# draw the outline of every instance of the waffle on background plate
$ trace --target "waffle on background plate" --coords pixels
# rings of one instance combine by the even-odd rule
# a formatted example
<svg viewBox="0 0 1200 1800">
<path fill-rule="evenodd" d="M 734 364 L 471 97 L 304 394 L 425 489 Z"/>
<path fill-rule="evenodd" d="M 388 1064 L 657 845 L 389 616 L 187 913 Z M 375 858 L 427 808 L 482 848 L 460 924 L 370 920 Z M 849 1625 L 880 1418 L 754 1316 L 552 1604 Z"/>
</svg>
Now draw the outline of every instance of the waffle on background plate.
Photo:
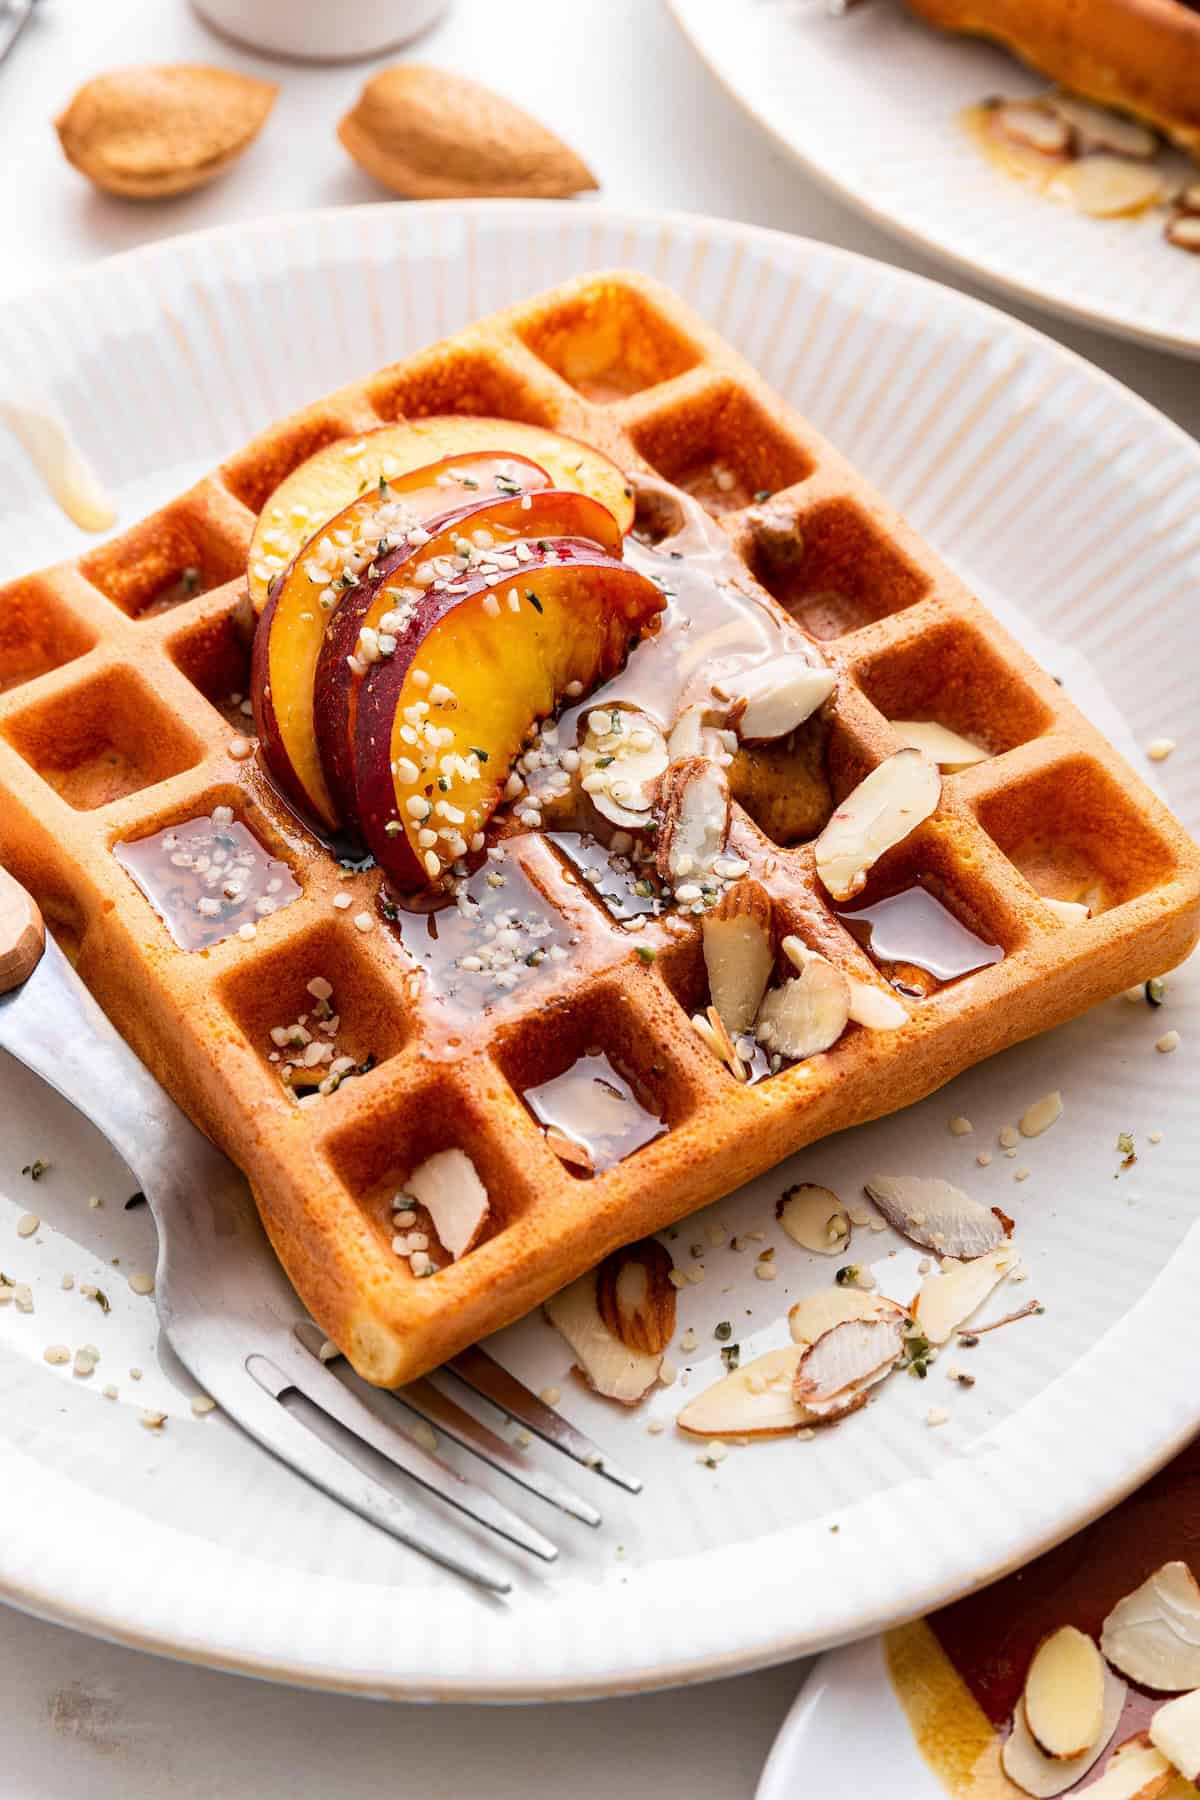
<svg viewBox="0 0 1200 1800">
<path fill-rule="evenodd" d="M 1145 120 L 1190 154 L 1200 157 L 1200 9 L 1195 0 L 1091 0 L 1085 5 L 1062 0 L 906 0 L 913 11 L 932 24 L 950 31 L 985 37 L 1001 43 L 1028 64 L 1075 93 Z"/>
<path fill-rule="evenodd" d="M 77 560 L 7 585 L 0 606 L 0 857 L 31 890 L 103 1006 L 157 1076 L 249 1176 L 272 1241 L 307 1307 L 365 1377 L 389 1385 L 410 1379 L 530 1309 L 613 1250 L 708 1203 L 814 1139 L 917 1101 L 970 1065 L 1182 960 L 1200 922 L 1200 853 L 1178 823 L 1061 691 L 844 459 L 671 293 L 635 273 L 586 277 L 510 309 L 339 392 L 271 428 L 161 512 Z M 344 869 L 285 804 L 244 742 L 250 623 L 245 564 L 256 516 L 280 481 L 316 449 L 395 420 L 454 411 L 552 427 L 697 496 L 727 535 L 743 587 L 803 630 L 841 677 L 825 718 L 825 766 L 835 802 L 902 744 L 888 720 L 933 719 L 988 746 L 988 759 L 944 778 L 937 812 L 885 857 L 874 874 L 891 892 L 920 881 L 1002 959 L 908 1002 L 909 1023 L 891 1032 L 850 1026 L 831 1049 L 753 1082 L 738 1082 L 689 1023 L 708 995 L 699 920 L 648 918 L 635 936 L 543 831 L 508 837 L 505 851 L 567 952 L 486 1005 L 443 1005 L 410 915 L 390 926 L 377 872 Z M 180 947 L 112 851 L 221 809 L 258 842 L 256 874 L 300 891 L 245 931 L 193 952 Z M 639 1098 L 659 1134 L 610 1167 L 589 1175 L 560 1161 L 524 1096 L 599 1050 Z M 485 1237 L 423 1280 L 392 1251 L 391 1199 L 421 1161 L 448 1147 L 470 1155 L 492 1204 Z M 815 872 L 811 843 L 779 844 L 735 804 L 728 845 L 772 896 L 778 924 L 854 976 L 890 993 L 885 976 L 838 917 Z M 361 1073 L 301 1107 L 279 1082 L 278 1028 L 313 1012 L 312 981 L 332 987 L 339 1049 Z M 1047 901 L 1084 892 L 1093 915 L 1070 923 Z"/>
</svg>

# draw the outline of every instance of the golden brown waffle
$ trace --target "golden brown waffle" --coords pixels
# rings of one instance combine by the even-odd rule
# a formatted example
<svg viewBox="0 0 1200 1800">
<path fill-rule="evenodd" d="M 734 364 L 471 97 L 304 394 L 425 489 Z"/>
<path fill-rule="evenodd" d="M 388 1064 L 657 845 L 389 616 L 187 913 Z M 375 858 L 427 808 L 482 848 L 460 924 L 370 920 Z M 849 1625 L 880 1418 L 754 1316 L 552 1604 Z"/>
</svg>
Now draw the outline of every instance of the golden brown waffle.
<svg viewBox="0 0 1200 1800">
<path fill-rule="evenodd" d="M 1024 0 L 907 0 L 913 11 L 943 29 L 996 39 L 1033 67 L 1074 92 L 1146 120 L 1193 156 L 1200 156 L 1200 14 L 1193 0 L 1092 0 L 1084 7 L 1071 0 L 1042 0 L 1035 6 Z"/>
<path fill-rule="evenodd" d="M 527 1310 L 620 1244 L 665 1226 L 816 1138 L 920 1099 L 967 1066 L 1179 961 L 1194 943 L 1200 911 L 1200 854 L 1173 818 L 1056 686 L 854 470 L 671 294 L 636 274 L 584 278 L 490 319 L 278 424 L 157 515 L 76 561 L 8 585 L 0 601 L 0 856 L 33 891 L 103 1005 L 155 1073 L 249 1175 L 273 1242 L 307 1306 L 365 1376 L 388 1385 L 411 1378 Z M 223 698 L 247 688 L 249 614 L 243 570 L 255 514 L 280 479 L 320 445 L 389 420 L 458 410 L 540 423 L 586 439 L 628 467 L 654 469 L 716 510 L 746 568 L 813 637 L 842 674 L 829 740 L 829 773 L 838 798 L 900 744 L 887 720 L 929 716 L 987 743 L 997 754 L 945 782 L 938 813 L 888 856 L 893 880 L 920 873 L 969 925 L 1004 948 L 1004 960 L 913 1005 L 910 1025 L 892 1034 L 851 1027 L 832 1050 L 752 1086 L 739 1086 L 688 1023 L 707 990 L 698 927 L 626 935 L 539 834 L 513 840 L 513 853 L 573 945 L 550 979 L 524 983 L 489 1009 L 434 1020 L 407 952 L 374 912 L 377 874 L 348 874 L 299 826 L 251 760 L 229 754 L 248 721 Z M 303 893 L 255 928 L 193 955 L 180 950 L 110 848 L 225 804 L 294 875 Z M 670 1129 L 606 1172 L 584 1180 L 559 1162 L 520 1096 L 598 1046 L 634 1081 Z M 420 1281 L 392 1251 L 388 1199 L 423 1158 L 452 1145 L 469 1152 L 492 1199 L 489 1235 L 459 1261 Z M 780 849 L 736 807 L 730 845 L 774 895 L 783 926 L 865 981 L 883 979 L 822 898 L 810 847 Z M 281 1089 L 268 1032 L 313 1006 L 306 984 L 317 974 L 334 985 L 341 1049 L 376 1066 L 307 1107 Z M 798 522 L 804 553 L 780 561 L 750 501 L 765 491 Z M 1095 917 L 1068 925 L 1038 897 L 1090 890 Z"/>
</svg>

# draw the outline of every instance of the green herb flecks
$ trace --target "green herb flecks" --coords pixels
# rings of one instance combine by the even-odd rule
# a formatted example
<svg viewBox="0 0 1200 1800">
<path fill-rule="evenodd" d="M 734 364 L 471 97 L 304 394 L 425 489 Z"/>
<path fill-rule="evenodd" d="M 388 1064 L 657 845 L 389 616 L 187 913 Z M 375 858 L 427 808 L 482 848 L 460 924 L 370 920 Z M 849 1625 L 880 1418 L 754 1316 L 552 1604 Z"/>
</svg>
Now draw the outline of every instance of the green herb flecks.
<svg viewBox="0 0 1200 1800">
<path fill-rule="evenodd" d="M 928 1373 L 929 1364 L 932 1359 L 932 1346 L 915 1321 L 910 1321 L 905 1337 L 903 1354 L 904 1364 L 909 1374 L 919 1379 L 925 1379 Z"/>
</svg>

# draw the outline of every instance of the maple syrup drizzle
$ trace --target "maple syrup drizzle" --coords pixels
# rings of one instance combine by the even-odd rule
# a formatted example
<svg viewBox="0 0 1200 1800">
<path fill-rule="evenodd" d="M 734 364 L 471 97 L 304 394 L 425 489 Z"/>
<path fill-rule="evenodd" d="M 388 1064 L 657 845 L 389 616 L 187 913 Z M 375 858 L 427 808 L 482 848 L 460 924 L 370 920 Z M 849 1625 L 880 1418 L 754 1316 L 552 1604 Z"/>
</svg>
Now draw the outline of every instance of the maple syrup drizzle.
<svg viewBox="0 0 1200 1800">
<path fill-rule="evenodd" d="M 592 892 L 613 918 L 620 922 L 635 918 L 659 916 L 675 904 L 658 877 L 652 855 L 644 851 L 639 854 L 636 844 L 624 849 L 624 838 L 615 833 L 616 845 L 607 845 L 589 832 L 549 830 L 545 835 L 574 873 L 565 871 L 565 880 L 576 880 Z"/>
<path fill-rule="evenodd" d="M 115 842 L 112 853 L 153 906 L 177 945 L 189 952 L 204 950 L 236 934 L 251 937 L 262 919 L 299 897 L 301 890 L 285 862 L 273 857 L 228 807 L 216 807 L 210 817 L 178 823 L 145 838 Z"/>
<path fill-rule="evenodd" d="M 669 1130 L 667 1123 L 643 1105 L 632 1087 L 601 1050 L 586 1052 L 563 1073 L 525 1091 L 523 1097 L 536 1120 L 582 1148 L 590 1162 L 590 1171 L 583 1162 L 567 1164 L 577 1176 L 605 1171 Z"/>
<path fill-rule="evenodd" d="M 1178 1558 L 1200 1573 L 1200 1440 L 1115 1509 L 1016 1574 L 978 1590 L 924 1620 L 888 1633 L 884 1641 L 889 1676 L 922 1754 L 956 1800 L 1006 1800 L 1015 1792 L 1000 1768 L 1000 1750 L 1039 1641 L 1066 1622 L 1097 1639 L 1109 1610 L 1167 1560 Z M 1166 1696 L 1131 1687 L 1110 1744 L 1116 1746 L 1145 1727 Z M 1069 1791 L 1085 1793 L 1104 1768 L 1109 1749 Z"/>
<path fill-rule="evenodd" d="M 838 910 L 838 917 L 898 991 L 910 997 L 924 998 L 948 984 L 1003 959 L 1003 948 L 977 935 L 926 888 L 917 884 L 865 907 Z"/>
<path fill-rule="evenodd" d="M 712 683 L 786 653 L 798 653 L 815 663 L 821 659 L 810 638 L 787 620 L 769 598 L 736 585 L 747 579 L 745 567 L 721 528 L 692 497 L 649 475 L 633 478 L 641 517 L 651 512 L 665 528 L 653 543 L 632 535 L 625 540 L 625 561 L 660 587 L 667 603 L 653 626 L 632 646 L 622 671 L 585 698 L 566 705 L 552 725 L 554 751 L 569 750 L 584 741 L 590 716 L 597 711 L 643 713 L 668 736 L 681 713 L 690 705 L 710 705 L 716 718 L 725 710 L 712 700 Z M 614 831 L 574 781 L 566 782 L 552 750 L 548 768 L 527 775 L 528 793 L 551 832 L 585 834 L 608 846 Z M 735 792 L 747 787 L 745 801 L 753 817 L 760 810 L 739 753 L 731 770 Z M 797 759 L 797 780 L 810 780 Z M 779 756 L 780 745 L 765 747 Z M 519 820 L 522 802 L 512 809 Z"/>
<path fill-rule="evenodd" d="M 694 498 L 652 477 L 638 475 L 635 485 L 640 505 L 656 507 L 672 528 L 654 544 L 632 535 L 625 540 L 625 561 L 663 590 L 667 603 L 657 623 L 633 648 L 623 672 L 561 716 L 560 735 L 572 742 L 588 712 L 618 703 L 642 710 L 667 733 L 687 704 L 710 700 L 712 683 L 783 653 L 797 652 L 818 660 L 811 640 L 781 617 L 771 601 L 740 588 L 747 575 L 726 534 Z"/>
<path fill-rule="evenodd" d="M 502 846 L 496 846 L 473 872 L 455 880 L 452 897 L 443 892 L 402 897 L 389 892 L 380 893 L 379 907 L 406 950 L 425 974 L 421 992 L 438 1004 L 476 1013 L 491 1008 L 534 981 L 543 984 L 566 960 L 577 939 L 569 933 L 565 923 L 526 875 L 518 860 Z"/>
</svg>

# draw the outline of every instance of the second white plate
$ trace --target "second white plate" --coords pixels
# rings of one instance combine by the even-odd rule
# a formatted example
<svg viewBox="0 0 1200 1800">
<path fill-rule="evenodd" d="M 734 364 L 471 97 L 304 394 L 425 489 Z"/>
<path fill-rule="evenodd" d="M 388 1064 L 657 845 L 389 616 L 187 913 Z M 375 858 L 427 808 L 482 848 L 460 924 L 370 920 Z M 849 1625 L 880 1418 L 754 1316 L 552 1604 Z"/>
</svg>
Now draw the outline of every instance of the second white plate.
<svg viewBox="0 0 1200 1800">
<path fill-rule="evenodd" d="M 997 47 L 926 28 L 896 0 L 874 0 L 836 18 L 826 0 L 755 0 L 733 7 L 725 0 L 667 0 L 682 30 L 713 72 L 763 128 L 874 222 L 991 285 L 1077 322 L 1181 354 L 1200 357 L 1200 259 L 1165 243 L 1160 213 L 1137 219 L 1100 220 L 1081 216 L 1025 189 L 987 164 L 958 121 L 962 110 L 997 92 L 1016 97 L 1046 89 L 1047 83 Z"/>
</svg>

